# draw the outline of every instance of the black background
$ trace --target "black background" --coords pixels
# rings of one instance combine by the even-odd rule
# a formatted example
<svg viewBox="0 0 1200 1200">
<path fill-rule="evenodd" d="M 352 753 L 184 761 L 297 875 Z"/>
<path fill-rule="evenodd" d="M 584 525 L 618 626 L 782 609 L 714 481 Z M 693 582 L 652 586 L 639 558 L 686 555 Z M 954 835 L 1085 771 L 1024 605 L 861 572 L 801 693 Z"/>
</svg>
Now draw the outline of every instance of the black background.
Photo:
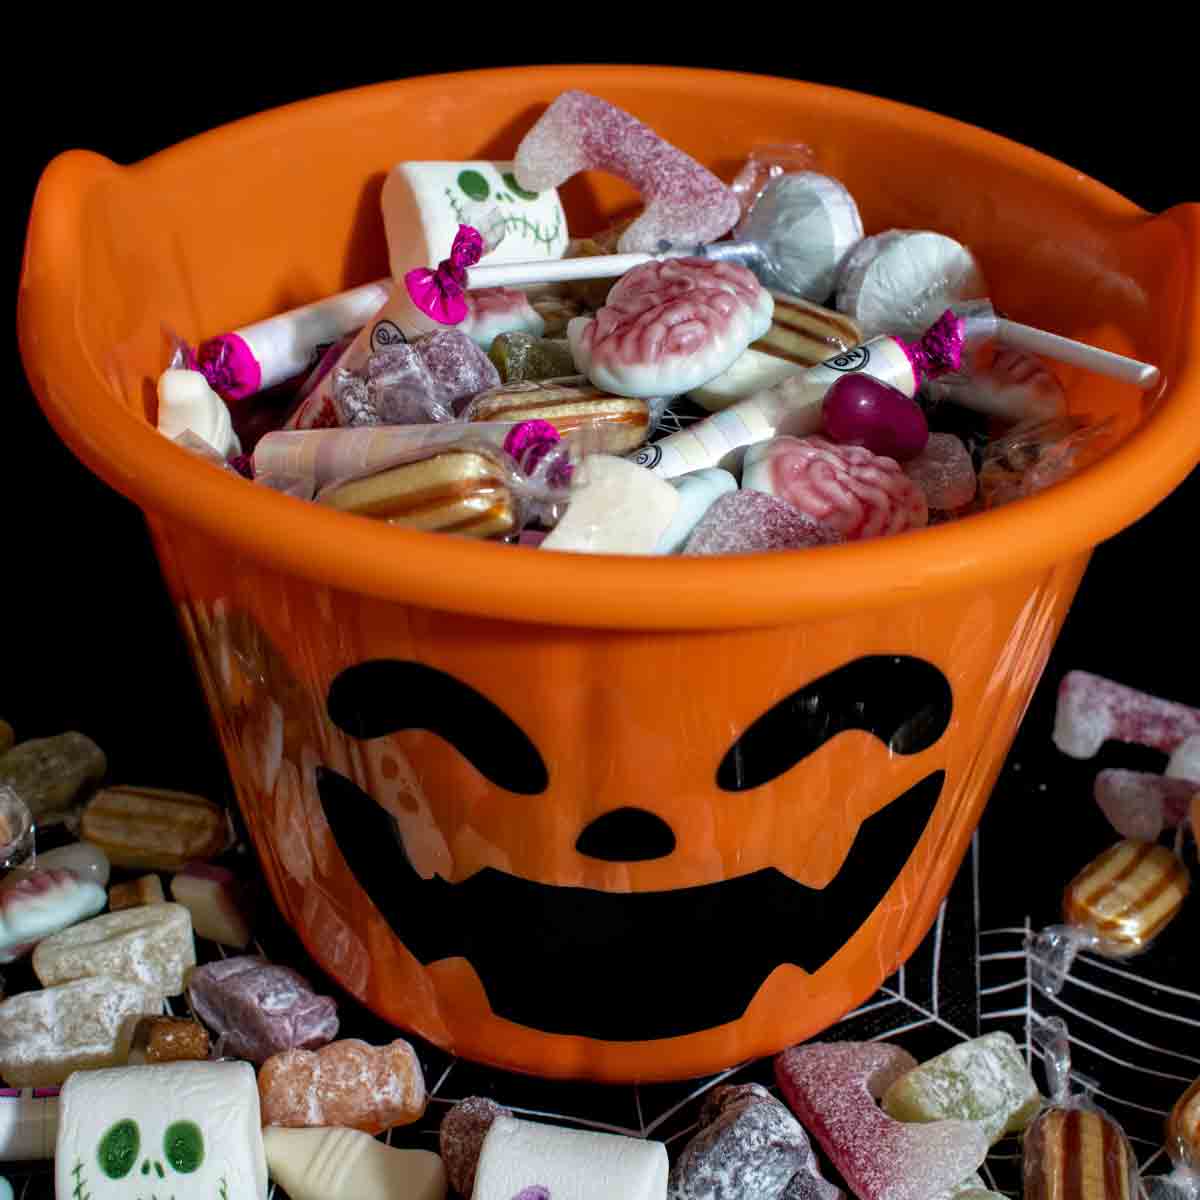
<svg viewBox="0 0 1200 1200">
<path fill-rule="evenodd" d="M 959 9 L 890 14 L 861 24 L 846 16 L 794 9 L 783 28 L 766 28 L 766 13 L 746 11 L 737 29 L 707 28 L 704 44 L 770 47 L 788 59 L 718 57 L 644 42 L 629 10 L 539 10 L 517 21 L 516 9 L 447 21 L 445 29 L 398 9 L 322 14 L 309 30 L 294 12 L 269 37 L 251 38 L 237 21 L 184 12 L 139 38 L 124 30 L 83 31 L 53 15 L 13 51 L 24 83 L 13 90 L 7 131 L 10 187 L 17 201 L 11 282 L 14 297 L 30 200 L 45 163 L 67 147 L 89 148 L 124 164 L 242 115 L 341 88 L 434 71 L 547 61 L 648 62 L 756 71 L 831 84 L 900 100 L 985 127 L 1059 158 L 1153 211 L 1200 197 L 1200 171 L 1190 150 L 1191 70 L 1168 23 L 1155 17 L 1153 30 L 1121 29 L 1095 45 L 1008 11 Z M 25 738 L 79 728 L 103 745 L 115 780 L 195 790 L 231 799 L 224 767 L 137 511 L 89 475 L 60 444 L 39 412 L 22 372 L 13 337 L 14 378 L 1 445 L 0 714 Z M 1065 670 L 1083 667 L 1180 701 L 1199 704 L 1196 570 L 1200 472 L 1151 514 L 1098 550 L 1023 729 L 984 826 L 988 895 L 1052 916 L 1063 881 L 1113 838 L 1087 798 L 1097 763 L 1070 765 L 1049 744 L 1054 687 Z M 1160 757 L 1109 749 L 1105 761 L 1159 769 Z M 625 35 L 603 46 L 593 26 Z M 672 9 L 682 30 L 698 13 Z"/>
</svg>

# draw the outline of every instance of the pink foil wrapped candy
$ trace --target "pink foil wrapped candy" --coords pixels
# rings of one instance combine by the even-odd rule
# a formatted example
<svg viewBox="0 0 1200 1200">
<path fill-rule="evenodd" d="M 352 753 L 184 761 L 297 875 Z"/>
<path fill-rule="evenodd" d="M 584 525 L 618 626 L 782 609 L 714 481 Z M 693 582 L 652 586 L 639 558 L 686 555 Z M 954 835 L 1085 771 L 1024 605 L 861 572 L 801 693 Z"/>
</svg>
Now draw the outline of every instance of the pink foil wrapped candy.
<svg viewBox="0 0 1200 1200">
<path fill-rule="evenodd" d="M 799 438 L 783 436 L 749 447 L 743 464 L 743 488 L 765 492 L 787 502 L 811 519 L 842 534 L 849 541 L 903 532 L 927 525 L 928 511 L 925 495 L 893 459 L 877 455 L 863 447 L 838 445 L 818 436 Z"/>
<path fill-rule="evenodd" d="M 819 524 L 786 502 L 759 491 L 743 490 L 725 494 L 714 502 L 694 529 L 683 549 L 684 554 L 725 554 L 808 548 L 839 543 L 846 540 L 833 529 Z"/>
<path fill-rule="evenodd" d="M 1200 790 L 1200 781 L 1121 769 L 1105 769 L 1097 774 L 1094 784 L 1094 796 L 1098 806 L 1114 828 L 1125 839 L 1144 842 L 1155 842 L 1165 829 L 1178 827 L 1186 819 L 1191 798 Z"/>
<path fill-rule="evenodd" d="M 876 1103 L 892 1083 L 919 1064 L 902 1048 L 888 1044 L 847 1042 L 800 1045 L 783 1052 L 775 1060 L 775 1075 L 785 1099 L 803 1125 L 818 1141 L 859 1200 L 925 1200 L 956 1185 L 981 1165 L 988 1151 L 988 1139 L 979 1122 L 951 1120 L 917 1124 L 900 1123 L 887 1116 Z"/>
<path fill-rule="evenodd" d="M 470 1097 L 455 1104 L 442 1120 L 439 1132 L 439 1150 L 451 1188 L 461 1197 L 471 1197 L 474 1188 L 475 1177 L 483 1142 L 494 1121 L 500 1116 L 513 1117 L 512 1111 L 484 1097 Z"/>
<path fill-rule="evenodd" d="M 224 1053 L 258 1063 L 290 1048 L 314 1049 L 329 1043 L 338 1033 L 336 1005 L 332 998 L 316 995 L 301 974 L 289 968 L 272 965 L 261 958 L 246 955 L 204 964 L 193 973 L 188 988 L 189 999 L 197 1017 L 224 1041 Z"/>
<path fill-rule="evenodd" d="M 626 112 L 600 98 L 576 89 L 561 93 L 523 138 L 514 157 L 514 172 L 519 186 L 534 192 L 557 187 L 582 170 L 599 169 L 618 176 L 639 189 L 644 205 L 643 213 L 621 234 L 618 250 L 658 252 L 664 242 L 679 247 L 702 244 L 715 240 L 730 230 L 742 214 L 737 196 L 713 174 Z"/>
<path fill-rule="evenodd" d="M 1140 744 L 1171 754 L 1187 738 L 1200 733 L 1200 709 L 1158 698 L 1111 680 L 1083 671 L 1071 671 L 1064 676 L 1058 692 L 1053 739 L 1059 750 L 1074 758 L 1085 759 L 1093 757 L 1107 739 Z"/>
<path fill-rule="evenodd" d="M 931 433 L 923 451 L 903 464 L 904 473 L 921 488 L 930 509 L 943 512 L 956 510 L 970 503 L 975 497 L 978 484 L 970 453 L 963 441 L 955 435 L 947 433 Z"/>
<path fill-rule="evenodd" d="M 678 259 L 645 263 L 622 276 L 595 317 L 577 317 L 568 324 L 567 336 L 576 365 L 597 386 L 624 396 L 641 397 L 678 395 L 699 386 L 725 371 L 750 344 L 769 330 L 775 301 L 748 269 L 737 264 L 696 259 Z"/>
</svg>

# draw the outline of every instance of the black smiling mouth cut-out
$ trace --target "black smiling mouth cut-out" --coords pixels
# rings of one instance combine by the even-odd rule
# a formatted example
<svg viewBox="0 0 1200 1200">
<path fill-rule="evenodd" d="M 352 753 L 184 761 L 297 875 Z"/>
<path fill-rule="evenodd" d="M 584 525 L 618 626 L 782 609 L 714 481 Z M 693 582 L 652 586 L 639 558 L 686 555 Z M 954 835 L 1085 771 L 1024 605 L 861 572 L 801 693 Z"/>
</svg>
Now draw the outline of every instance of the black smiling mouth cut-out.
<svg viewBox="0 0 1200 1200">
<path fill-rule="evenodd" d="M 943 788 L 944 771 L 931 773 L 864 822 L 838 875 L 823 890 L 810 889 L 771 867 L 723 882 L 658 892 L 616 893 L 537 883 L 488 867 L 456 885 L 437 877 L 424 881 L 410 865 L 393 819 L 351 781 L 329 768 L 318 770 L 319 793 L 328 825 L 351 871 L 398 938 L 423 965 L 460 955 L 474 966 L 496 1016 L 546 1032 L 629 1042 L 679 1036 L 719 1026 L 740 1018 L 771 971 L 788 961 L 814 974 L 860 929 L 897 879 L 925 829 Z"/>
<path fill-rule="evenodd" d="M 496 1016 L 546 1032 L 630 1042 L 680 1036 L 737 1021 L 774 968 L 788 962 L 815 974 L 868 920 L 908 862 L 941 796 L 945 774 L 935 770 L 862 823 L 841 870 L 824 889 L 811 889 L 771 867 L 721 882 L 657 892 L 618 893 L 540 883 L 487 867 L 459 884 L 420 877 L 409 862 L 395 821 L 355 784 L 330 768 L 318 770 L 318 788 L 327 823 L 352 873 L 395 934 L 423 965 L 461 955 L 475 968 Z M 787 772 L 841 733 L 862 730 L 900 757 L 920 753 L 938 742 L 950 722 L 954 698 L 943 672 L 921 658 L 872 654 L 850 661 L 780 699 L 745 729 L 717 766 L 715 785 L 730 794 L 758 788 Z M 461 680 L 420 662 L 378 659 L 347 668 L 330 684 L 329 718 L 348 735 L 365 740 L 413 728 L 427 729 L 447 741 L 499 790 L 496 803 L 527 803 L 549 787 L 549 773 L 534 743 L 500 706 Z M 675 849 L 674 833 L 656 814 L 626 806 L 601 815 L 579 835 L 575 851 L 597 860 L 629 862 L 666 856 Z"/>
</svg>

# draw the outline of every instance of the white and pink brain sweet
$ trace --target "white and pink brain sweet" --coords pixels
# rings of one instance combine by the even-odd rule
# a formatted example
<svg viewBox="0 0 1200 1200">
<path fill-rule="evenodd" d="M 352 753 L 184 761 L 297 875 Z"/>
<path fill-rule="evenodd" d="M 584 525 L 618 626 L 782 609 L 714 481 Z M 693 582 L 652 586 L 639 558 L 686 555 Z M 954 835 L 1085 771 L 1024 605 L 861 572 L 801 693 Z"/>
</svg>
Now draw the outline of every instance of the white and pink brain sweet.
<svg viewBox="0 0 1200 1200">
<path fill-rule="evenodd" d="M 567 335 L 577 367 L 599 388 L 630 397 L 675 396 L 700 386 L 725 371 L 750 345 L 769 330 L 775 301 L 748 269 L 737 264 L 688 258 L 645 263 L 622 276 L 595 317 L 578 317 L 568 324 Z"/>
</svg>

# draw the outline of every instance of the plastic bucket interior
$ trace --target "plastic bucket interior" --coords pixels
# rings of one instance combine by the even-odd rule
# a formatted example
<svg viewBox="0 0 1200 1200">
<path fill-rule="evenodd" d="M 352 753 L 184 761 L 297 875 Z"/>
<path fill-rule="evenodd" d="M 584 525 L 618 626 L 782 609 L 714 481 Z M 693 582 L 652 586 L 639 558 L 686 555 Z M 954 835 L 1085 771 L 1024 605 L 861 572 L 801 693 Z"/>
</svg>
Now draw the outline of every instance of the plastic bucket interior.
<svg viewBox="0 0 1200 1200">
<path fill-rule="evenodd" d="M 682 69 L 552 67 L 417 78 L 323 97 L 236 122 L 127 167 L 79 150 L 51 162 L 37 190 L 21 281 L 19 320 L 24 365 L 50 421 L 81 461 L 142 508 L 224 747 L 238 799 L 273 896 L 319 965 L 384 1018 L 469 1058 L 545 1075 L 652 1081 L 708 1073 L 814 1035 L 871 994 L 920 942 L 950 885 L 1094 546 L 1148 511 L 1200 460 L 1200 205 L 1153 215 L 1059 162 L 975 128 L 866 95 L 762 77 Z M 192 341 L 384 275 L 388 260 L 377 206 L 384 173 L 400 159 L 506 158 L 546 103 L 571 86 L 593 91 L 632 112 L 728 179 L 754 142 L 806 141 L 858 199 L 868 233 L 891 227 L 939 229 L 971 246 L 983 265 L 994 302 L 1011 317 L 1159 364 L 1165 381 L 1153 394 L 1057 365 L 1073 411 L 1107 427 L 1085 469 L 1042 494 L 960 522 L 867 543 L 750 557 L 634 559 L 569 555 L 390 528 L 262 489 L 192 456 L 154 431 L 155 380 L 167 361 L 163 325 Z M 620 180 L 590 172 L 562 188 L 573 232 L 590 233 L 637 199 Z"/>
</svg>

